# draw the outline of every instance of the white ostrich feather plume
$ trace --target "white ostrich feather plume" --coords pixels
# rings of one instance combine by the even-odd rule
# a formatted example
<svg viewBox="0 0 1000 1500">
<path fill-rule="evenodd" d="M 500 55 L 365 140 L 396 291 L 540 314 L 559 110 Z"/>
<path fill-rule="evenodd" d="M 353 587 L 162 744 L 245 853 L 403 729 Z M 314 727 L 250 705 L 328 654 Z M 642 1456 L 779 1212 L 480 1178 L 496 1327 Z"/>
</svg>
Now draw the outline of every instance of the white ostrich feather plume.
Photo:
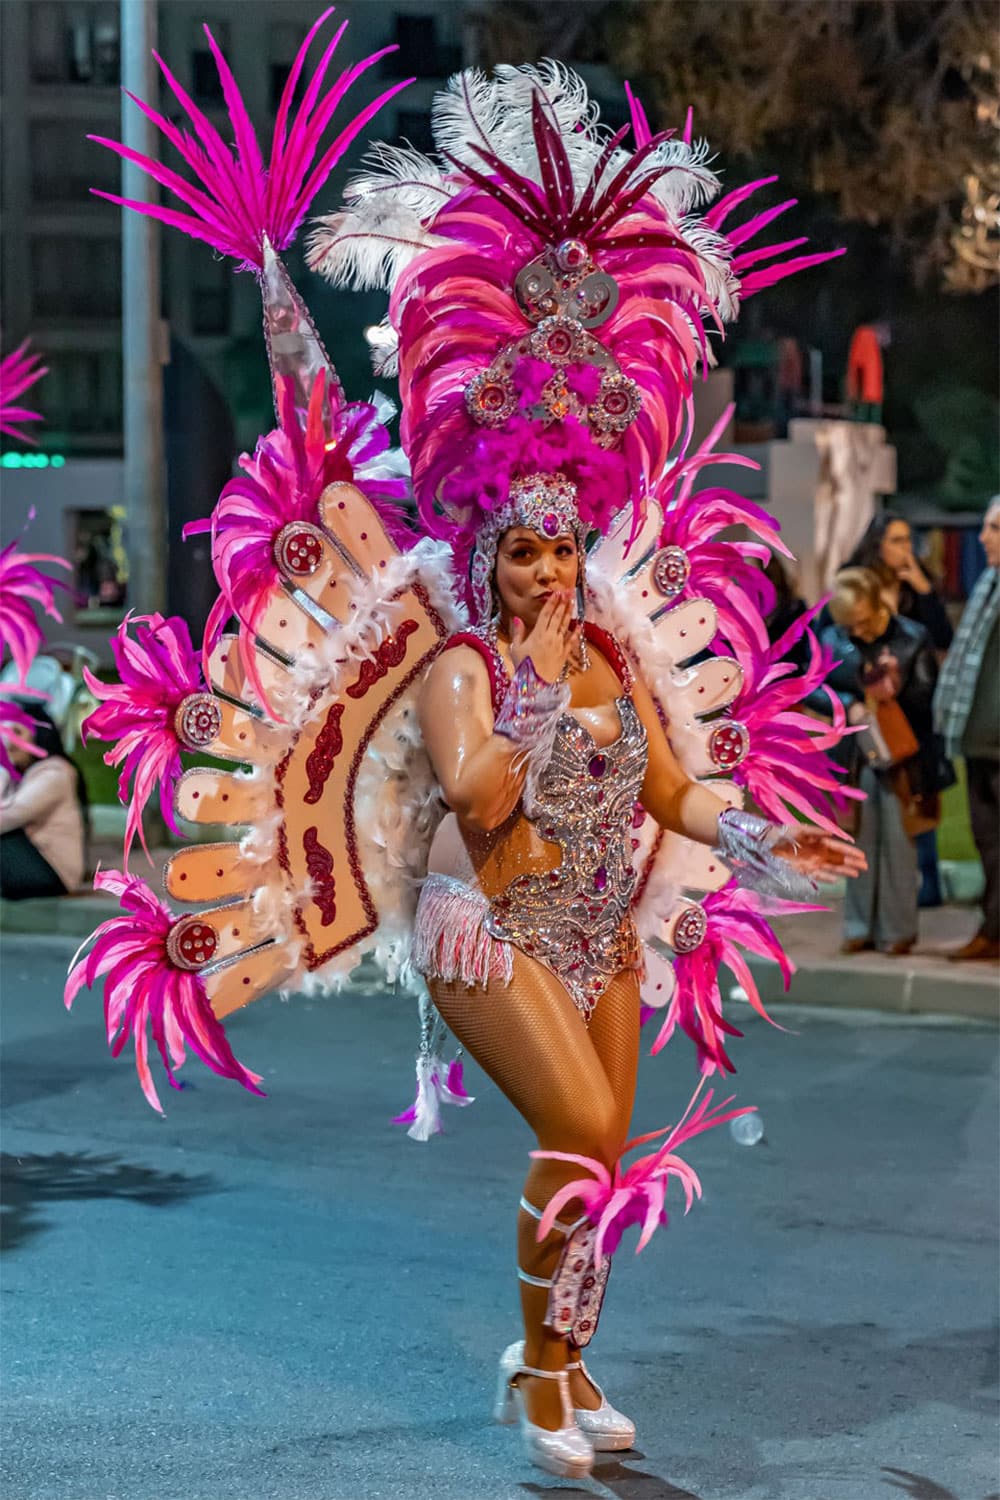
<svg viewBox="0 0 1000 1500">
<path fill-rule="evenodd" d="M 443 242 L 424 227 L 458 190 L 438 164 L 415 149 L 375 143 L 364 158 L 366 169 L 352 178 L 345 189 L 343 210 L 317 218 L 307 240 L 307 261 L 311 268 L 337 285 L 356 290 L 391 287 L 405 266 L 420 252 Z"/>
</svg>

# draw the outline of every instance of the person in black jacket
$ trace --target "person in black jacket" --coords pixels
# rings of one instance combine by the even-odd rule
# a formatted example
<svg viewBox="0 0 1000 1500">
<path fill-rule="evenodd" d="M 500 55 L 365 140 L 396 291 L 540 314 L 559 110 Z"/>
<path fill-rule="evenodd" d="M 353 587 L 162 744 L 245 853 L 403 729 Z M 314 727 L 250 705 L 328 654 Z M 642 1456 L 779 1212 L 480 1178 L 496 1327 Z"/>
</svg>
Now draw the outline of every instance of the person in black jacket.
<svg viewBox="0 0 1000 1500">
<path fill-rule="evenodd" d="M 890 613 L 876 575 L 863 569 L 846 569 L 838 575 L 830 605 L 832 624 L 823 634 L 839 660 L 829 682 L 847 705 L 849 720 L 860 725 L 876 721 L 879 704 L 897 703 L 919 747 L 916 753 L 901 762 L 878 752 L 877 734 L 854 736 L 857 781 L 867 797 L 860 810 L 857 843 L 868 859 L 868 871 L 850 885 L 845 902 L 845 952 L 856 952 L 875 947 L 893 956 L 908 953 L 916 940 L 918 881 L 913 829 L 933 805 L 937 789 L 938 753 L 932 719 L 932 702 L 937 676 L 936 654 L 927 631 L 916 622 Z"/>
<path fill-rule="evenodd" d="M 952 645 L 953 629 L 943 603 L 914 554 L 910 523 L 892 511 L 882 511 L 874 517 L 845 566 L 868 568 L 878 576 L 889 608 L 893 613 L 925 626 L 936 652 L 943 653 Z M 938 862 L 936 829 L 929 829 L 917 836 L 917 850 L 921 879 L 919 904 L 924 907 L 940 906 L 943 900 Z"/>
</svg>

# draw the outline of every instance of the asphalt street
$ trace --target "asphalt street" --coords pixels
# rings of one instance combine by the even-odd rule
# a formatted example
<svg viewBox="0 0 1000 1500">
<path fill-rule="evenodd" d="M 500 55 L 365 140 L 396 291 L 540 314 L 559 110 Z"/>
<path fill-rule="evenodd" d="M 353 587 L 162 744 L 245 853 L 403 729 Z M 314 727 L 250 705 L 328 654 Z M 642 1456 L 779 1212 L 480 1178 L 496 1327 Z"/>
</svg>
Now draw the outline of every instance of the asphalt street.
<svg viewBox="0 0 1000 1500">
<path fill-rule="evenodd" d="M 687 1148 L 705 1184 L 705 1200 L 634 1258 L 634 1229 L 619 1253 L 590 1367 L 640 1429 L 636 1452 L 599 1459 L 593 1481 L 560 1484 L 523 1462 L 516 1432 L 489 1423 L 498 1351 L 516 1335 L 513 1222 L 530 1136 L 504 1100 L 472 1066 L 466 1072 L 476 1105 L 447 1115 L 448 1134 L 422 1146 L 387 1121 L 410 1102 L 416 1023 L 411 1002 L 376 991 L 253 1005 L 229 1025 L 237 1056 L 266 1076 L 264 1101 L 188 1062 L 189 1089 L 164 1093 L 165 1120 L 144 1104 L 130 1061 L 107 1055 L 99 993 L 83 996 L 68 1016 L 60 987 L 71 944 L 9 938 L 3 961 L 3 1500 L 516 1500 L 553 1493 L 655 1500 L 977 1500 L 997 1493 L 997 1113 L 995 1032 L 971 1023 L 904 1020 L 855 1011 L 782 1010 L 785 1034 L 753 1019 L 736 1051 L 739 1100 L 761 1105 L 766 1141 L 740 1147 L 725 1128 Z M 694 1057 L 682 1037 L 642 1065 L 636 1129 L 666 1124 L 691 1091 Z"/>
</svg>

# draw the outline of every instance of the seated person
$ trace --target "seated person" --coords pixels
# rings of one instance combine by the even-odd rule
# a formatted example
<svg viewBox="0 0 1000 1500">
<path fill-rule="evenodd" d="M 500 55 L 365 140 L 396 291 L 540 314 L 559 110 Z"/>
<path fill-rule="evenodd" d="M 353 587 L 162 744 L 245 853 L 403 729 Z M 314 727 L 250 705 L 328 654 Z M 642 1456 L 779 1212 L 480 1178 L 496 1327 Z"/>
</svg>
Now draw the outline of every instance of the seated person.
<svg viewBox="0 0 1000 1500">
<path fill-rule="evenodd" d="M 33 701 L 26 699 L 22 705 L 35 721 L 31 739 L 44 758 L 35 757 L 28 749 L 11 746 L 10 759 L 22 775 L 15 782 L 0 768 L 0 895 L 7 900 L 66 894 L 81 885 L 85 864 L 86 796 L 81 772 L 67 756 L 57 729 L 46 712 Z"/>
</svg>

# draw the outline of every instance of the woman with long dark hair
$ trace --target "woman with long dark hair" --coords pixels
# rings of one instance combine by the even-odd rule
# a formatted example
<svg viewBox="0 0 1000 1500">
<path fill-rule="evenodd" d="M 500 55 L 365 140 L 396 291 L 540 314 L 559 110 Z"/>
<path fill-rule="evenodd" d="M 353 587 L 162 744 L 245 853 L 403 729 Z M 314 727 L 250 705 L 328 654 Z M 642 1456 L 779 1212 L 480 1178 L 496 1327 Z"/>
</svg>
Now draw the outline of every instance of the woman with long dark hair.
<svg viewBox="0 0 1000 1500">
<path fill-rule="evenodd" d="M 926 629 L 936 652 L 946 651 L 951 644 L 953 632 L 946 610 L 930 579 L 915 555 L 910 524 L 896 512 L 886 510 L 876 514 L 845 564 L 844 568 L 864 568 L 878 577 L 891 613 L 916 622 Z"/>
<path fill-rule="evenodd" d="M 24 700 L 23 706 L 32 717 L 31 748 L 11 747 L 10 758 L 20 776 L 16 781 L 0 771 L 0 895 L 9 900 L 67 894 L 78 887 L 84 875 L 87 822 L 87 796 L 82 774 L 65 751 L 59 731 L 48 714 L 32 700 Z"/>
</svg>

